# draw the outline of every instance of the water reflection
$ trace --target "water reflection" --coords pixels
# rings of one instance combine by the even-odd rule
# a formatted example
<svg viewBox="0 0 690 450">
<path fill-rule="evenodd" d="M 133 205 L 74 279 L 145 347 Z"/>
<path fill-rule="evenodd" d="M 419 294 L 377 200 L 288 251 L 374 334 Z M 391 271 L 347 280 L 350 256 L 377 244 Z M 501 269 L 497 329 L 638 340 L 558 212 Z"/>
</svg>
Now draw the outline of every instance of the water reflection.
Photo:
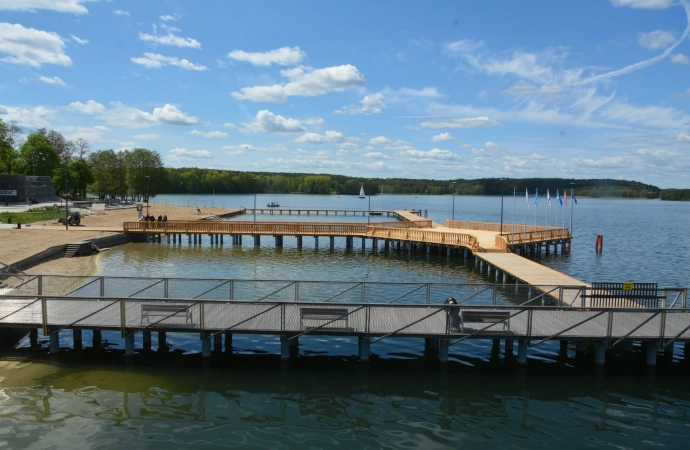
<svg viewBox="0 0 690 450">
<path fill-rule="evenodd" d="M 368 374 L 333 372 L 325 374 L 297 371 L 285 373 L 220 370 L 202 373 L 178 368 L 174 377 L 154 368 L 92 368 L 64 367 L 54 374 L 49 367 L 32 369 L 33 381 L 24 384 L 21 371 L 6 379 L 0 393 L 0 440 L 9 448 L 117 448 L 127 445 L 148 448 L 195 445 L 253 448 L 322 448 L 338 445 L 345 448 L 457 448 L 463 445 L 520 448 L 539 446 L 574 448 L 588 442 L 593 446 L 612 445 L 628 448 L 651 444 L 681 448 L 690 402 L 687 392 L 679 392 L 676 379 L 648 382 L 640 378 L 616 377 L 599 382 L 586 378 L 528 376 L 526 383 L 514 376 L 495 375 L 490 384 L 483 376 L 391 373 Z"/>
</svg>

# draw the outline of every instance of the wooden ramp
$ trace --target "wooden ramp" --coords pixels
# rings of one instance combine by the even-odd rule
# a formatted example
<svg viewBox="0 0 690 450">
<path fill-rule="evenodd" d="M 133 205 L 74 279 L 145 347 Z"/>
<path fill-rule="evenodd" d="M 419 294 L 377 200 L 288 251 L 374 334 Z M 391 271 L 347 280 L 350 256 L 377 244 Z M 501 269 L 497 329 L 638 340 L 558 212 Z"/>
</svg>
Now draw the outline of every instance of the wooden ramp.
<svg viewBox="0 0 690 450">
<path fill-rule="evenodd" d="M 589 287 L 587 283 L 581 281 L 521 256 L 511 253 L 475 253 L 476 257 L 506 273 L 512 277 L 545 292 L 556 286 Z M 563 292 L 563 304 L 570 305 L 576 298 L 578 292 L 574 289 Z M 557 299 L 559 298 L 559 292 L 554 292 L 550 297 Z M 573 306 L 583 306 L 579 299 Z M 585 307 L 590 302 L 586 300 Z"/>
</svg>

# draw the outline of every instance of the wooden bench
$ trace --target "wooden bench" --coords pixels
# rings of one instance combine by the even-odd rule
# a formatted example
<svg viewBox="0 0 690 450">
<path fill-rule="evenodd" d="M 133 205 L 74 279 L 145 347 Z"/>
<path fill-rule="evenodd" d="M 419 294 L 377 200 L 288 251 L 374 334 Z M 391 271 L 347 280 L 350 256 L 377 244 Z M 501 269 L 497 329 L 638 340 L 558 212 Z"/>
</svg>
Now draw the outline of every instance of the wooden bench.
<svg viewBox="0 0 690 450">
<path fill-rule="evenodd" d="M 346 308 L 324 308 L 304 307 L 300 309 L 300 327 L 302 330 L 306 329 L 304 322 L 306 320 L 311 320 L 327 322 L 333 321 L 332 324 L 327 325 L 324 329 L 332 329 L 331 325 L 336 325 L 335 328 L 342 329 L 348 328 L 348 317 L 349 310 Z"/>
<path fill-rule="evenodd" d="M 184 317 L 186 324 L 192 323 L 192 312 L 188 305 L 182 304 L 158 303 L 160 304 L 141 304 L 141 323 L 143 323 L 145 318 L 147 323 L 151 323 L 151 317 L 161 317 L 165 318 L 174 317 Z"/>
<path fill-rule="evenodd" d="M 461 332 L 464 332 L 465 323 L 503 323 L 503 329 L 509 331 L 510 331 L 510 327 L 509 318 L 511 313 L 508 311 L 484 310 L 462 310 L 460 315 L 461 325 Z"/>
<path fill-rule="evenodd" d="M 590 302 L 589 307 L 634 307 L 657 308 L 660 300 L 665 297 L 658 295 L 658 288 L 657 283 L 631 283 L 593 282 L 588 294 L 582 295 L 585 299 L 589 298 Z"/>
</svg>

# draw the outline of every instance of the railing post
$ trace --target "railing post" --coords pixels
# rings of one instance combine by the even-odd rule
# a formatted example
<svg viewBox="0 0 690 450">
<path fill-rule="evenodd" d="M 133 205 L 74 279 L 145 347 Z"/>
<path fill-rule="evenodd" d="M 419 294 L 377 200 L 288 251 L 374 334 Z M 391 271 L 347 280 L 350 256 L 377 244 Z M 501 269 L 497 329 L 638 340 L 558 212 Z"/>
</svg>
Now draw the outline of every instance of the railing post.
<svg viewBox="0 0 690 450">
<path fill-rule="evenodd" d="M 39 295 L 39 296 L 43 294 L 43 290 L 42 285 L 43 287 L 43 277 L 44 276 L 40 275 L 38 277 L 38 282 L 37 295 Z"/>
<path fill-rule="evenodd" d="M 609 310 L 608 312 L 607 329 L 606 344 L 605 348 L 609 349 L 611 344 L 612 333 L 613 321 L 613 310 Z"/>
<path fill-rule="evenodd" d="M 430 304 L 430 293 L 431 287 L 430 283 L 426 283 L 426 303 L 429 304 Z"/>
<path fill-rule="evenodd" d="M 167 278 L 165 278 L 164 281 L 164 298 L 169 298 L 168 292 L 168 283 L 169 279 Z"/>
<path fill-rule="evenodd" d="M 100 297 L 104 297 L 105 295 L 105 280 L 103 276 L 101 276 L 100 279 L 100 287 L 99 294 L 100 292 Z"/>
<path fill-rule="evenodd" d="M 668 293 L 666 288 L 664 288 L 663 291 L 663 297 L 662 304 L 662 308 L 666 309 L 667 307 L 667 299 Z"/>
<path fill-rule="evenodd" d="M 362 282 L 361 285 L 361 298 L 360 302 L 363 303 L 365 303 L 365 295 L 366 286 L 365 282 Z"/>
<path fill-rule="evenodd" d="M 285 329 L 285 303 L 281 303 L 281 335 L 285 335 L 286 330 Z"/>
<path fill-rule="evenodd" d="M 234 300 L 234 280 L 231 280 L 229 284 L 229 299 L 230 301 Z"/>
<path fill-rule="evenodd" d="M 659 339 L 658 348 L 659 348 L 663 347 L 664 343 L 665 326 L 666 318 L 666 310 L 662 310 L 660 316 L 660 322 Z"/>
<path fill-rule="evenodd" d="M 300 289 L 299 291 L 300 284 L 299 286 L 299 281 L 295 281 L 295 302 L 299 302 L 299 295 Z"/>
<path fill-rule="evenodd" d="M 199 306 L 200 314 L 199 312 L 200 322 L 200 331 L 201 339 L 205 339 L 206 338 L 205 333 L 205 309 L 204 307 L 205 303 L 200 301 Z"/>
<path fill-rule="evenodd" d="M 49 334 L 48 331 L 48 326 L 47 319 L 48 321 L 47 306 L 47 299 L 44 297 L 41 298 L 42 318 L 42 325 L 43 335 L 46 336 Z"/>
<path fill-rule="evenodd" d="M 684 309 L 687 308 L 687 288 L 682 288 L 682 306 Z"/>
<path fill-rule="evenodd" d="M 121 326 L 120 324 L 121 332 L 121 337 L 124 338 L 126 337 L 126 308 L 125 299 L 121 299 L 119 300 L 120 312 L 120 318 Z"/>
<path fill-rule="evenodd" d="M 497 302 L 496 295 L 497 295 L 496 284 L 492 285 L 492 302 L 494 306 L 495 306 Z"/>
<path fill-rule="evenodd" d="M 526 334 L 528 341 L 530 337 L 532 329 L 533 309 L 531 308 L 529 309 L 528 310 L 528 317 L 527 330 Z"/>
</svg>

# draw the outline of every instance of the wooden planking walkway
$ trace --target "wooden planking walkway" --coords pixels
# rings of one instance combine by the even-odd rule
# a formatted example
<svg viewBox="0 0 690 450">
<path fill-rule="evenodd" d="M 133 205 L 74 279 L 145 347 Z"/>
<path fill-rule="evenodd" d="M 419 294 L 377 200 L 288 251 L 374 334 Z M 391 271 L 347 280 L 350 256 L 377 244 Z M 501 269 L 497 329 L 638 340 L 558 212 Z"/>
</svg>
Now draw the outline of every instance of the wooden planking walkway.
<svg viewBox="0 0 690 450">
<path fill-rule="evenodd" d="M 547 290 L 552 288 L 552 286 L 565 286 L 590 287 L 587 283 L 574 278 L 513 253 L 475 253 L 476 257 L 506 273 L 512 277 L 523 282 L 534 286 L 538 289 L 542 286 L 550 286 Z M 564 293 L 564 303 L 570 305 L 575 298 L 575 292 Z M 551 297 L 558 299 L 558 291 L 554 294 L 550 294 Z M 581 301 L 577 304 L 572 306 L 582 306 Z M 585 306 L 589 306 L 589 300 L 586 300 Z"/>
</svg>

